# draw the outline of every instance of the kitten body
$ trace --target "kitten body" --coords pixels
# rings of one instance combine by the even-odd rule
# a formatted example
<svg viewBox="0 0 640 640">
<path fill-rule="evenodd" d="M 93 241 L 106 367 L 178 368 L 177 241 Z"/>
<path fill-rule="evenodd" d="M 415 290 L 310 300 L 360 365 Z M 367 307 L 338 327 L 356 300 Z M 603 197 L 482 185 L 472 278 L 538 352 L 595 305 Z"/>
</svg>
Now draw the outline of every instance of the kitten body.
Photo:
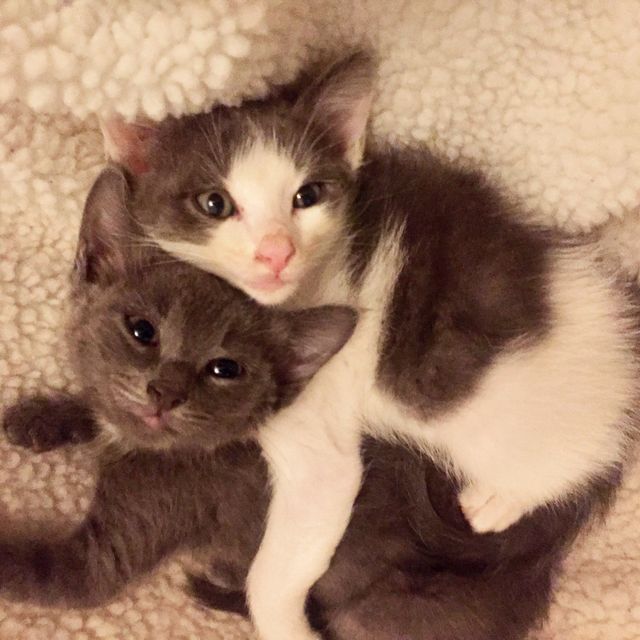
<svg viewBox="0 0 640 640">
<path fill-rule="evenodd" d="M 562 503 L 581 491 L 592 479 L 605 476 L 624 460 L 634 425 L 638 373 L 636 355 L 637 326 L 634 303 L 627 292 L 598 271 L 597 256 L 589 247 L 556 246 L 524 228 L 493 228 L 494 237 L 477 228 L 492 221 L 460 218 L 450 223 L 459 243 L 458 263 L 441 266 L 432 258 L 414 269 L 409 261 L 417 238 L 424 238 L 422 245 L 456 242 L 456 238 L 429 236 L 427 225 L 404 219 L 389 211 L 392 222 L 380 235 L 360 276 L 357 293 L 327 299 L 349 301 L 361 310 L 359 325 L 344 349 L 324 368 L 296 401 L 262 428 L 259 436 L 273 474 L 273 494 L 265 536 L 249 577 L 250 602 L 259 626 L 276 631 L 272 637 L 302 638 L 301 631 L 281 622 L 294 617 L 278 608 L 287 602 L 286 587 L 278 577 L 284 564 L 292 571 L 291 549 L 297 549 L 300 559 L 299 573 L 290 580 L 302 604 L 307 584 L 323 571 L 349 517 L 348 501 L 357 494 L 361 469 L 356 455 L 359 434 L 368 432 L 384 438 L 401 438 L 435 457 L 461 481 L 460 505 L 477 532 L 501 531 L 538 507 Z M 383 159 L 384 173 L 372 173 L 379 184 L 390 175 L 395 189 L 416 180 L 412 171 L 403 184 L 403 166 Z M 437 168 L 418 164 L 419 174 L 437 182 Z M 304 509 L 311 491 L 324 519 Z M 506 265 L 491 261 L 491 251 L 506 252 Z M 525 260 L 509 264 L 513 245 Z M 372 158 L 364 172 L 380 169 Z M 369 223 L 375 212 L 365 208 L 362 212 Z M 474 245 L 481 237 L 490 247 Z M 441 183 L 451 189 L 451 176 Z M 436 200 L 446 203 L 446 190 Z M 465 235 L 473 242 L 464 248 Z"/>
<path fill-rule="evenodd" d="M 423 148 L 403 149 L 371 144 L 361 152 L 372 88 L 372 66 L 366 58 L 357 55 L 330 68 L 289 95 L 284 91 L 270 101 L 165 122 L 146 139 L 148 167 L 134 176 L 130 210 L 153 239 L 166 250 L 227 279 L 260 302 L 299 308 L 322 303 L 352 304 L 360 310 L 359 322 L 348 344 L 318 374 L 293 403 L 271 419 L 259 435 L 272 474 L 273 490 L 265 535 L 248 580 L 249 600 L 256 625 L 265 640 L 312 638 L 302 611 L 308 588 L 324 572 L 348 522 L 361 477 L 359 446 L 362 433 L 401 439 L 436 456 L 462 484 L 459 499 L 467 519 L 478 532 L 502 531 L 539 507 L 561 504 L 623 462 L 637 404 L 637 325 L 635 301 L 622 284 L 600 270 L 595 248 L 571 243 L 525 224 L 516 209 L 481 176 L 436 159 Z M 136 174 L 128 159 L 139 147 L 120 146 L 116 158 Z"/>
<path fill-rule="evenodd" d="M 289 404 L 319 367 L 349 337 L 355 317 L 348 309 L 331 307 L 289 314 L 262 308 L 215 277 L 173 260 L 149 247 L 140 247 L 125 205 L 128 187 L 121 173 L 109 167 L 96 181 L 85 208 L 77 264 L 69 339 L 75 369 L 83 389 L 83 397 L 53 396 L 28 398 L 8 409 L 2 423 L 11 442 L 39 450 L 92 439 L 109 424 L 111 447 L 102 455 L 95 497 L 84 520 L 69 536 L 0 541 L 0 591 L 11 597 L 47 605 L 92 606 L 103 603 L 174 551 L 191 551 L 206 559 L 208 574 L 215 576 L 217 587 L 196 576 L 191 586 L 202 599 L 239 611 L 247 571 L 259 545 L 269 501 L 268 473 L 258 446 L 248 438 L 267 418 Z M 540 511 L 503 534 L 482 537 L 470 531 L 456 504 L 456 485 L 428 459 L 403 447 L 367 440 L 362 454 L 366 475 L 350 524 L 326 575 L 315 585 L 308 607 L 316 628 L 328 640 L 390 640 L 399 637 L 439 640 L 517 640 L 543 616 L 549 603 L 553 578 L 566 548 L 592 514 L 604 508 L 619 478 L 613 474 L 555 513 Z M 232 357 L 242 364 L 242 375 L 230 364 Z"/>
<path fill-rule="evenodd" d="M 363 445 L 363 461 L 367 470 L 351 522 L 326 574 L 314 586 L 307 608 L 315 627 L 325 640 L 396 640 L 399 636 L 413 640 L 519 640 L 544 619 L 550 602 L 554 580 L 566 550 L 582 527 L 605 509 L 619 479 L 612 475 L 555 512 L 540 511 L 501 534 L 481 537 L 469 530 L 457 506 L 455 484 L 427 458 L 403 447 L 369 439 Z M 231 442 L 212 450 L 173 447 L 169 449 L 130 448 L 126 455 L 102 457 L 94 498 L 85 518 L 70 534 L 31 539 L 0 540 L 0 593 L 9 598 L 49 606 L 93 607 L 103 605 L 175 552 L 198 555 L 190 589 L 207 605 L 244 613 L 243 591 L 247 572 L 260 542 L 269 501 L 268 470 L 256 442 Z M 83 398 L 51 397 L 29 398 L 7 410 L 3 423 L 11 440 L 42 451 L 70 441 L 88 441 L 99 427 Z"/>
</svg>

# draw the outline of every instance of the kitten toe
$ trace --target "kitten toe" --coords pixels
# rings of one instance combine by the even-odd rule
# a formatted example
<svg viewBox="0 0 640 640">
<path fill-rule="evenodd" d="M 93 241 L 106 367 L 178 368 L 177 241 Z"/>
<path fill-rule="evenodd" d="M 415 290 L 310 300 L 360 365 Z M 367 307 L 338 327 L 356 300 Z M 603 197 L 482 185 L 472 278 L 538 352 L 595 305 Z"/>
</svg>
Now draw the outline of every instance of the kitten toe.
<svg viewBox="0 0 640 640">
<path fill-rule="evenodd" d="M 42 452 L 50 450 L 66 442 L 64 435 L 60 430 L 59 425 L 51 425 L 40 417 L 36 416 L 27 421 L 9 419 L 5 420 L 4 427 L 7 438 L 12 444 L 38 452 Z"/>
<path fill-rule="evenodd" d="M 518 521 L 527 511 L 522 505 L 516 501 L 485 490 L 470 486 L 463 490 L 459 496 L 460 506 L 468 522 L 476 533 L 497 533 L 505 530 Z"/>
<path fill-rule="evenodd" d="M 51 450 L 68 442 L 68 434 L 65 425 L 51 424 L 42 417 L 38 417 L 29 425 L 28 432 L 28 442 L 25 446 L 39 453 Z"/>
<path fill-rule="evenodd" d="M 31 444 L 27 432 L 22 424 L 10 420 L 5 416 L 2 426 L 7 439 L 11 444 L 27 448 L 30 448 Z"/>
<path fill-rule="evenodd" d="M 7 438 L 9 442 L 17 446 L 28 448 L 32 448 L 33 444 L 31 429 L 34 421 L 38 419 L 38 415 L 34 403 L 30 401 L 22 401 L 10 407 L 5 413 L 2 426 Z"/>
</svg>

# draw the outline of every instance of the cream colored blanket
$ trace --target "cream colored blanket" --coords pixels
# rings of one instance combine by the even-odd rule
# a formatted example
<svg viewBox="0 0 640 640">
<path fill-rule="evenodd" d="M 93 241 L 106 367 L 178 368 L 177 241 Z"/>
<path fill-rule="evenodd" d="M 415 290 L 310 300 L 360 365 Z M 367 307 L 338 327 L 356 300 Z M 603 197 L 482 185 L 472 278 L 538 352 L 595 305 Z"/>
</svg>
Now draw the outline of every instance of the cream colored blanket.
<svg viewBox="0 0 640 640">
<path fill-rule="evenodd" d="M 129 118 L 141 113 L 153 118 L 201 110 L 215 102 L 230 102 L 264 93 L 269 82 L 290 79 L 305 61 L 321 50 L 340 50 L 364 43 L 377 49 L 381 63 L 374 121 L 376 133 L 389 137 L 423 139 L 448 156 L 476 161 L 520 196 L 540 220 L 577 231 L 606 224 L 604 239 L 626 268 L 636 273 L 640 254 L 640 226 L 635 210 L 640 203 L 640 3 L 636 0 L 307 0 L 1 0 L 0 5 L 0 401 L 5 407 L 23 390 L 70 385 L 61 338 L 62 310 L 83 198 L 103 159 L 95 115 L 117 112 Z M 640 636 L 640 468 L 630 469 L 616 506 L 607 523 L 584 538 L 569 559 L 548 624 L 536 637 L 540 640 L 638 640 Z M 180 592 L 181 575 L 175 563 L 170 563 L 107 606 L 86 612 L 49 610 L 0 602 L 0 640 L 248 638 L 248 623 L 199 609 Z M 91 463 L 80 448 L 38 456 L 11 447 L 0 437 L 0 509 L 24 528 L 77 523 L 91 496 Z"/>
</svg>

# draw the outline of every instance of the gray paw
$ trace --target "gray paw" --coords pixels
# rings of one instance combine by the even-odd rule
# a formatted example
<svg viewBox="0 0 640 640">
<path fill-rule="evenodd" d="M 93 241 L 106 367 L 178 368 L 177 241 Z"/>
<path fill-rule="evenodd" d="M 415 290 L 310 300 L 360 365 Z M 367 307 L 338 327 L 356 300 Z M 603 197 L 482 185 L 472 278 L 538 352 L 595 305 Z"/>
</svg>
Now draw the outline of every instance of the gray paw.
<svg viewBox="0 0 640 640">
<path fill-rule="evenodd" d="M 6 410 L 2 425 L 9 441 L 15 445 L 31 449 L 37 452 L 47 451 L 67 444 L 86 442 L 96 436 L 97 429 L 94 419 L 89 409 L 80 401 L 71 396 L 34 396 L 23 399 Z"/>
</svg>

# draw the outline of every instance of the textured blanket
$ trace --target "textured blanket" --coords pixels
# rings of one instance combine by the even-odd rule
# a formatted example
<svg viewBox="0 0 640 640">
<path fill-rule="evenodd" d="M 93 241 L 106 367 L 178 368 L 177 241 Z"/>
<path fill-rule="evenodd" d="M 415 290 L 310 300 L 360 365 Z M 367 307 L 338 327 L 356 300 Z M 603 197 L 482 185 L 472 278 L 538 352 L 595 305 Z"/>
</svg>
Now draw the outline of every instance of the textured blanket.
<svg viewBox="0 0 640 640">
<path fill-rule="evenodd" d="M 575 231 L 598 229 L 614 258 L 635 275 L 640 255 L 640 6 L 636 0 L 365 0 L 350 2 L 327 0 L 2 0 L 0 7 L 0 401 L 4 407 L 23 391 L 70 386 L 60 332 L 69 272 L 83 199 L 104 158 L 95 114 L 157 117 L 201 110 L 216 102 L 231 103 L 264 93 L 271 82 L 288 81 L 305 62 L 319 52 L 366 44 L 377 50 L 381 64 L 373 125 L 377 135 L 425 140 L 441 153 L 480 165 L 521 198 L 537 219 Z M 548 623 L 534 636 L 539 640 L 637 640 L 640 636 L 640 493 L 640 469 L 632 465 L 610 519 L 582 538 L 567 561 Z M 0 640 L 249 638 L 250 625 L 235 618 L 198 609 L 180 590 L 181 573 L 173 560 L 107 606 L 89 611 L 61 611 L 0 602 Z M 12 448 L 0 437 L 0 506 L 4 520 L 24 529 L 74 526 L 88 505 L 92 486 L 92 463 L 82 448 L 39 455 Z"/>
</svg>

